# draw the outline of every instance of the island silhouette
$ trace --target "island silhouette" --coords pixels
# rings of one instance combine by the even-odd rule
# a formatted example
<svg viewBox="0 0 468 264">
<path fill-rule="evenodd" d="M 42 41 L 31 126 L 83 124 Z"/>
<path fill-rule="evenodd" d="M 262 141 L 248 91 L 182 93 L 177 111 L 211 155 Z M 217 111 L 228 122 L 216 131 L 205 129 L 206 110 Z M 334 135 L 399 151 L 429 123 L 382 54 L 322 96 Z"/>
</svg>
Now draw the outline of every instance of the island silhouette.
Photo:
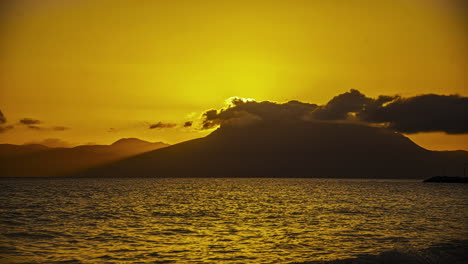
<svg viewBox="0 0 468 264">
<path fill-rule="evenodd" d="M 184 142 L 164 148 L 143 153 L 114 162 L 81 171 L 67 176 L 92 177 L 269 177 L 372 178 L 415 178 L 424 179 L 434 175 L 441 167 L 455 168 L 468 159 L 468 151 L 429 151 L 419 146 L 403 135 L 390 129 L 353 123 L 312 121 L 294 121 L 277 122 L 262 121 L 240 126 L 225 124 L 205 137 Z"/>
<path fill-rule="evenodd" d="M 89 168 L 115 161 L 149 151 L 169 146 L 168 144 L 160 142 L 153 143 L 134 138 L 123 138 L 110 145 L 84 145 L 71 148 L 53 148 L 38 144 L 17 145 L 7 144 L 0 144 L 0 175 L 3 177 L 55 177 L 68 175 Z"/>
</svg>

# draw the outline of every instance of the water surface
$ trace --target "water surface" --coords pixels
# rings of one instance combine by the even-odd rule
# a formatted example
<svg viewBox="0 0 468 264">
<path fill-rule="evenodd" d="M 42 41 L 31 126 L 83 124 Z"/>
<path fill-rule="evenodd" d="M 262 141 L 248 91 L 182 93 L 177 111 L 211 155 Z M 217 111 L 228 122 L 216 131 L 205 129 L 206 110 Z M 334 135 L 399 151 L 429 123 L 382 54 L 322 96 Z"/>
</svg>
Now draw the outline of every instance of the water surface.
<svg viewBox="0 0 468 264">
<path fill-rule="evenodd" d="M 435 243 L 468 238 L 468 184 L 433 184 L 410 180 L 282 179 L 152 179 L 0 179 L 0 263 L 7 263 L 262 263 L 287 263 L 295 261 L 329 260 L 365 254 L 377 254 L 386 250 L 403 247 L 425 248 Z"/>
</svg>

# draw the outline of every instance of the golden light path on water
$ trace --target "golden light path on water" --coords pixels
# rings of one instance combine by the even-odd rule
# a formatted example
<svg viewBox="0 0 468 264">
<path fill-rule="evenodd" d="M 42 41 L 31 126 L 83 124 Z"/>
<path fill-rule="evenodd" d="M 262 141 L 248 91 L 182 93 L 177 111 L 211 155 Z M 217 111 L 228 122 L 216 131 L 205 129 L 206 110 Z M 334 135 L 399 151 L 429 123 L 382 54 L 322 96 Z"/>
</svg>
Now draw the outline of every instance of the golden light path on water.
<svg viewBox="0 0 468 264">
<path fill-rule="evenodd" d="M 365 254 L 374 254 L 396 248 L 426 248 L 434 243 L 467 238 L 466 228 L 468 197 L 467 186 L 425 184 L 418 181 L 390 180 L 261 179 L 21 179 L 14 180 L 2 179 L 1 184 L 0 238 L 2 263 L 29 263 L 33 261 L 52 263 L 283 263 L 317 260 L 329 260 Z"/>
</svg>

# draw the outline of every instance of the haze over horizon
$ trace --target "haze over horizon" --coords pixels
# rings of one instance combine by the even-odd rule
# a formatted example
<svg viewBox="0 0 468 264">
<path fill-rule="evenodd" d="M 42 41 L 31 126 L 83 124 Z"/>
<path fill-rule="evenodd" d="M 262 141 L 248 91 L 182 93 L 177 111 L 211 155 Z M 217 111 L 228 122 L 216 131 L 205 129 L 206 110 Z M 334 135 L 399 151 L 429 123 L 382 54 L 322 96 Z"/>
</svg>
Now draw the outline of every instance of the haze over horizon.
<svg viewBox="0 0 468 264">
<path fill-rule="evenodd" d="M 53 139 L 69 146 L 92 143 L 109 144 L 121 138 L 134 137 L 149 141 L 160 141 L 172 144 L 206 136 L 215 128 L 202 129 L 206 111 L 226 107 L 225 100 L 234 96 L 253 98 L 257 101 L 284 104 L 292 100 L 324 106 L 337 96 L 356 88 L 366 97 L 377 100 L 380 95 L 399 96 L 407 99 L 430 94 L 440 95 L 444 104 L 431 103 L 421 109 L 429 108 L 427 118 L 437 118 L 438 110 L 444 117 L 457 115 L 449 122 L 462 124 L 466 113 L 468 45 L 463 1 L 384 0 L 380 1 L 357 0 L 346 3 L 335 1 L 308 1 L 298 0 L 283 2 L 257 0 L 251 1 L 222 2 L 209 0 L 199 1 L 66 1 L 50 0 L 46 1 L 18 0 L 3 3 L 0 87 L 0 143 L 22 144 Z M 369 124 L 384 123 L 406 135 L 422 147 L 433 150 L 468 150 L 468 136 L 466 131 L 446 130 L 442 127 L 406 130 L 390 125 L 393 120 L 365 120 Z M 459 111 L 444 106 L 454 106 L 449 95 L 459 95 Z M 345 120 L 350 119 L 357 109 L 346 112 Z"/>
</svg>

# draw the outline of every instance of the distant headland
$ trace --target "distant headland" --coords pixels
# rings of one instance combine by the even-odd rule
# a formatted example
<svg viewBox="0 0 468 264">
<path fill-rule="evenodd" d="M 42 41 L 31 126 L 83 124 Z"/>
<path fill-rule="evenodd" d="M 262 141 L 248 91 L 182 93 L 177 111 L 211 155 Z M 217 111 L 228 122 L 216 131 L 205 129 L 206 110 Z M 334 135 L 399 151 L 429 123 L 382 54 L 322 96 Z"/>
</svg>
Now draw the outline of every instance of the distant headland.
<svg viewBox="0 0 468 264">
<path fill-rule="evenodd" d="M 464 177 L 448 176 L 436 176 L 425 180 L 423 182 L 442 183 L 468 183 L 468 177 Z"/>
</svg>

